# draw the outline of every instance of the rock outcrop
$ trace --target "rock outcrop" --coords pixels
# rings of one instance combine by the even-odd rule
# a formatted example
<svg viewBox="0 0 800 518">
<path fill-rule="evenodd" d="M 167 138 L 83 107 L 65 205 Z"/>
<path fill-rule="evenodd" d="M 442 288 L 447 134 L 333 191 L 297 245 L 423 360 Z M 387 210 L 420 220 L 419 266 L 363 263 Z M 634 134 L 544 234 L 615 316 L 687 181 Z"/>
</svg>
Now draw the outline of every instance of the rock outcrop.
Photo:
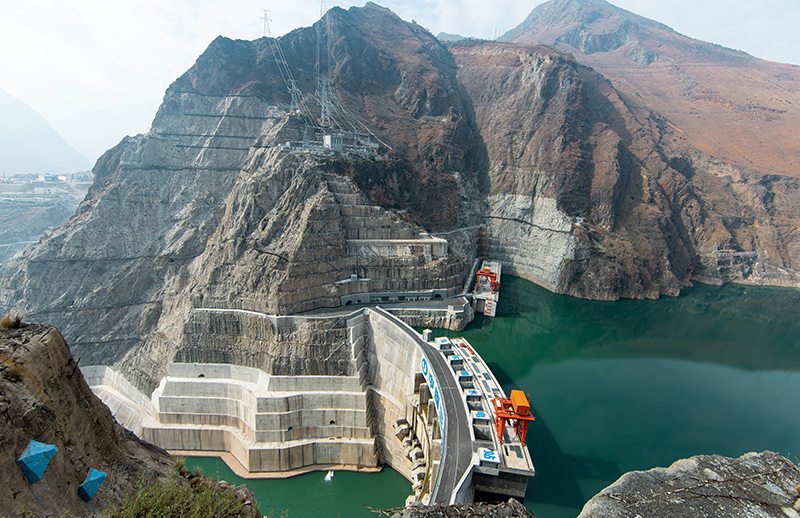
<svg viewBox="0 0 800 518">
<path fill-rule="evenodd" d="M 578 518 L 616 518 L 644 516 L 667 516 L 679 518 L 696 518 L 708 516 L 723 516 L 735 518 L 797 517 L 800 510 L 800 468 L 781 456 L 771 452 L 745 454 L 737 460 L 716 455 L 698 456 L 678 461 L 668 468 L 658 468 L 643 472 L 630 472 L 602 491 L 585 505 Z"/>
<path fill-rule="evenodd" d="M 0 516 L 83 516 L 116 504 L 136 490 L 140 482 L 149 483 L 177 477 L 177 468 L 169 455 L 159 448 L 143 442 L 116 422 L 107 407 L 91 392 L 59 331 L 51 326 L 22 324 L 20 328 L 0 329 L 0 452 Z M 27 482 L 16 461 L 31 440 L 57 445 L 58 451 L 50 461 L 43 477 L 32 485 Z M 90 467 L 103 471 L 108 475 L 89 507 L 78 495 L 78 487 L 84 480 Z"/>
<path fill-rule="evenodd" d="M 180 486 L 186 489 L 180 492 L 184 501 L 168 503 L 177 509 L 191 507 L 198 499 L 218 496 L 228 503 L 231 516 L 262 518 L 253 493 L 244 486 L 237 487 L 180 469 L 166 451 L 143 441 L 116 421 L 109 410 L 90 389 L 60 332 L 52 326 L 19 322 L 13 319 L 4 319 L 0 328 L 0 470 L 0 515 L 27 517 L 63 516 L 110 516 L 136 499 L 139 490 L 152 491 L 154 485 Z M 16 461 L 32 439 L 58 447 L 40 480 L 28 483 Z M 79 497 L 78 487 L 84 480 L 91 467 L 108 475 L 88 504 Z M 153 512 L 163 511 L 166 503 L 150 496 L 145 502 L 156 507 Z"/>
<path fill-rule="evenodd" d="M 504 518 L 534 518 L 534 514 L 513 498 L 507 502 L 495 503 L 478 503 L 466 505 L 419 507 L 410 507 L 391 515 L 394 518 L 479 518 L 483 517 Z"/>
</svg>

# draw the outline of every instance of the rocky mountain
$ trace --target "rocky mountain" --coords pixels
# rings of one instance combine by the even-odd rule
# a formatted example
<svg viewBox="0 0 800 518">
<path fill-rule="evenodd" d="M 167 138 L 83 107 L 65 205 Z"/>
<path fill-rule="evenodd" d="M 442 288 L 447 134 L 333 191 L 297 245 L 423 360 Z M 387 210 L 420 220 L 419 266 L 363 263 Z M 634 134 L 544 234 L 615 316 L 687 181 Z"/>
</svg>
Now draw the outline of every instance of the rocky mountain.
<svg viewBox="0 0 800 518">
<path fill-rule="evenodd" d="M 701 259 L 702 269 L 695 268 L 691 277 L 707 281 L 717 279 L 761 283 L 797 285 L 799 208 L 797 194 L 797 179 L 800 173 L 800 87 L 800 67 L 765 61 L 734 50 L 688 38 L 663 25 L 618 8 L 602 0 L 554 0 L 538 6 L 523 23 L 500 38 L 514 43 L 543 43 L 574 56 L 575 60 L 606 76 L 624 104 L 644 118 L 663 161 L 669 166 L 667 178 L 659 179 L 644 199 L 666 207 L 658 201 L 666 193 L 673 218 L 682 212 L 688 239 Z M 758 261 L 742 261 L 740 256 L 714 258 L 714 250 L 733 252 L 754 252 Z M 700 201 L 674 199 L 675 189 Z M 710 226 L 708 218 L 718 219 Z"/>
<path fill-rule="evenodd" d="M 73 173 L 87 169 L 90 165 L 88 159 L 74 149 L 49 125 L 45 119 L 30 106 L 0 89 L 0 171 L 9 175 L 26 173 L 53 174 Z"/>
<path fill-rule="evenodd" d="M 361 9 L 332 9 L 317 27 L 297 30 L 281 38 L 281 49 L 304 95 L 303 106 L 314 108 L 317 28 L 331 49 L 330 81 L 341 105 L 373 135 L 374 155 L 338 154 L 318 148 L 302 150 L 284 144 L 319 138 L 306 113 L 289 113 L 290 96 L 281 78 L 274 40 L 238 41 L 218 38 L 187 72 L 169 88 L 149 134 L 125 139 L 94 165 L 95 181 L 73 219 L 7 267 L 2 280 L 3 304 L 20 307 L 29 317 L 57 322 L 85 364 L 119 364 L 147 390 L 183 344 L 187 311 L 195 307 L 246 308 L 279 315 L 340 304 L 342 296 L 367 292 L 445 289 L 454 294 L 461 290 L 476 255 L 470 235 L 452 234 L 450 243 L 419 234 L 423 231 L 474 227 L 480 223 L 479 167 L 471 165 L 482 158 L 466 116 L 468 108 L 450 52 L 420 27 L 402 21 L 384 8 L 371 5 Z M 260 354 L 236 360 L 270 371 L 274 360 Z M 275 338 L 293 344 L 291 336 Z"/>
<path fill-rule="evenodd" d="M 661 24 L 616 7 L 604 0 L 553 0 L 537 7 L 524 22 L 501 37 L 501 41 L 521 43 L 543 43 L 572 54 L 578 62 L 590 66 L 605 76 L 624 94 L 658 112 L 667 122 L 670 143 L 678 150 L 700 152 L 737 168 L 793 177 L 800 175 L 800 136 L 795 130 L 800 122 L 800 67 L 757 59 L 745 53 L 686 37 Z"/>
<path fill-rule="evenodd" d="M 461 292 L 478 255 L 503 261 L 503 272 L 519 275 L 561 293 L 606 300 L 676 295 L 693 280 L 797 285 L 799 191 L 792 175 L 749 169 L 706 152 L 683 129 L 649 103 L 568 54 L 548 45 L 470 41 L 443 45 L 419 25 L 403 21 L 384 8 L 369 3 L 364 8 L 333 9 L 313 27 L 295 30 L 277 40 L 235 41 L 219 37 L 167 91 L 149 133 L 127 138 L 100 158 L 94 168 L 95 181 L 73 218 L 4 268 L 0 277 L 0 304 L 24 310 L 30 317 L 57 323 L 86 364 L 114 365 L 142 390 L 150 391 L 175 355 L 189 347 L 193 308 L 240 308 L 281 315 L 341 304 L 345 297 L 367 293 L 444 289 L 451 295 Z M 346 131 L 341 153 L 323 147 L 324 137 L 341 131 L 334 126 L 321 127 L 317 92 L 328 91 L 332 118 Z M 269 348 L 254 354 L 237 354 L 225 360 L 265 369 L 293 364 Z M 533 12 L 561 9 L 565 23 L 598 2 L 557 0 Z M 645 30 L 669 32 L 665 27 L 633 17 L 628 24 L 611 17 L 633 35 Z M 289 347 L 303 338 L 277 332 L 274 340 L 299 358 L 308 351 Z M 601 27 L 609 14 L 597 10 L 586 27 Z M 750 62 L 754 59 L 722 49 L 719 53 Z"/>
</svg>

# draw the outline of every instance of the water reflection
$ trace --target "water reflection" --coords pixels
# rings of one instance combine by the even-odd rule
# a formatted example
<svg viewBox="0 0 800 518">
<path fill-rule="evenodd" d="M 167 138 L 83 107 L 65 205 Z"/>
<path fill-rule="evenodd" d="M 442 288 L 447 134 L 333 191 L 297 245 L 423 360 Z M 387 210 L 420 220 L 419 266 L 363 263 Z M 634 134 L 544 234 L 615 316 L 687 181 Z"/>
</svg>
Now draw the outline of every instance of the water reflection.
<svg viewBox="0 0 800 518">
<path fill-rule="evenodd" d="M 314 472 L 286 479 L 244 480 L 234 474 L 223 461 L 217 458 L 189 457 L 186 461 L 186 466 L 190 471 L 199 468 L 206 474 L 229 482 L 235 485 L 246 483 L 256 496 L 261 512 L 266 516 L 293 518 L 297 517 L 310 518 L 361 517 L 367 518 L 377 516 L 373 509 L 389 509 L 402 507 L 406 498 L 411 492 L 411 484 L 391 468 L 385 468 L 379 473 L 360 473 L 345 471 Z"/>
<path fill-rule="evenodd" d="M 480 314 L 468 328 L 469 339 L 480 347 L 485 360 L 507 364 L 512 378 L 523 374 L 532 364 L 578 358 L 648 357 L 671 358 L 725 364 L 752 370 L 800 370 L 800 320 L 796 317 L 800 304 L 800 289 L 730 285 L 719 287 L 699 285 L 678 298 L 663 298 L 657 301 L 636 301 L 598 302 L 557 295 L 524 280 L 505 276 L 497 317 L 489 319 Z"/>
</svg>

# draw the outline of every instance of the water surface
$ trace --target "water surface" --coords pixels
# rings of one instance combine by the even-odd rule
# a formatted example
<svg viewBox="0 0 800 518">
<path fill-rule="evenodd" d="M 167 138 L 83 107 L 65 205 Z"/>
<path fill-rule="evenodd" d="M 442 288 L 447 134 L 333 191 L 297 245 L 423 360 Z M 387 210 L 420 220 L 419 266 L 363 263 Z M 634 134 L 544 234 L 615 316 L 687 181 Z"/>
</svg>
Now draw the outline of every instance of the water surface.
<svg viewBox="0 0 800 518">
<path fill-rule="evenodd" d="M 479 317 L 463 332 L 436 331 L 435 335 L 464 336 L 477 348 L 507 392 L 517 388 L 529 393 L 536 421 L 530 426 L 527 443 L 538 472 L 528 487 L 525 503 L 540 518 L 575 517 L 587 500 L 626 471 L 651 469 L 697 454 L 718 454 L 737 457 L 749 451 L 774 450 L 797 462 L 800 450 L 800 290 L 732 285 L 718 287 L 698 285 L 680 297 L 648 301 L 597 302 L 556 295 L 522 279 L 504 276 L 497 317 Z M 362 505 L 385 509 L 402 505 L 410 490 L 410 484 L 388 467 L 379 475 L 339 472 L 326 483 L 324 471 L 286 480 L 250 481 L 263 511 L 289 509 L 289 516 L 332 517 L 378 516 Z M 205 470 L 241 484 L 220 460 Z M 187 460 L 187 465 L 211 463 L 211 459 Z"/>
<path fill-rule="evenodd" d="M 386 466 L 380 473 L 362 473 L 339 471 L 330 474 L 324 471 L 310 473 L 286 479 L 245 480 L 235 475 L 220 458 L 189 457 L 186 461 L 186 467 L 191 470 L 200 467 L 204 474 L 223 480 L 235 485 L 246 484 L 255 494 L 261 511 L 265 516 L 295 518 L 378 517 L 379 513 L 373 512 L 370 508 L 386 510 L 403 506 L 407 497 L 411 494 L 411 484 L 397 472 Z"/>
<path fill-rule="evenodd" d="M 491 367 L 507 392 L 518 387 L 530 395 L 536 421 L 529 430 L 527 443 L 538 472 L 530 484 L 524 503 L 541 518 L 577 515 L 584 502 L 625 472 L 669 465 L 676 460 L 698 454 L 738 456 L 750 451 L 774 450 L 794 460 L 800 455 L 800 319 L 800 290 L 736 285 L 717 287 L 699 285 L 678 298 L 643 301 L 596 302 L 556 295 L 522 279 L 504 276 L 497 318 L 478 317 L 464 332 L 447 334 L 467 337 Z"/>
</svg>

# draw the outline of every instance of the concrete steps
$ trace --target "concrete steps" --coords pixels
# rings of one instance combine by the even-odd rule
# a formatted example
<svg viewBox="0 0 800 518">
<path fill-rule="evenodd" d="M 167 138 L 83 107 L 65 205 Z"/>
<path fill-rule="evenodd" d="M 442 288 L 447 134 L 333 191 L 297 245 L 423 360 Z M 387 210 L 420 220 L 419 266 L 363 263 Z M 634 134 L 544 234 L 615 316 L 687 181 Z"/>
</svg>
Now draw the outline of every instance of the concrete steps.
<svg viewBox="0 0 800 518">
<path fill-rule="evenodd" d="M 357 376 L 271 376 L 256 369 L 231 365 L 170 364 L 170 371 L 152 397 L 158 422 L 144 428 L 144 437 L 167 449 L 217 451 L 229 451 L 248 471 L 288 471 L 316 464 L 376 466 L 375 441 L 367 422 L 366 396 Z M 346 340 L 347 328 L 334 330 Z"/>
</svg>

